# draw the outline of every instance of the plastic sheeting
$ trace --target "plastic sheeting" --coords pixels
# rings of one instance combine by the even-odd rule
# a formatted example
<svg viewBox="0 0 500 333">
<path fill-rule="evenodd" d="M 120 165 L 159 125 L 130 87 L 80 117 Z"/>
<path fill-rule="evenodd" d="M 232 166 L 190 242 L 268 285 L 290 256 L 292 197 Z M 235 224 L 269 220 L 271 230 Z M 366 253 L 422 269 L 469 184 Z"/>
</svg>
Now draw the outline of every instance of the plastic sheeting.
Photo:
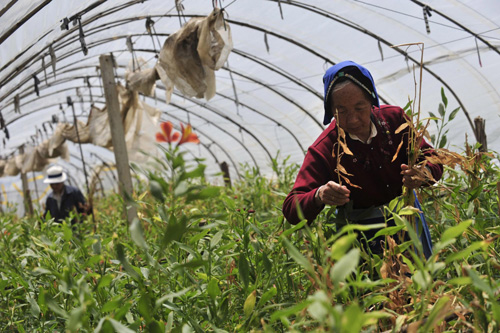
<svg viewBox="0 0 500 333">
<path fill-rule="evenodd" d="M 224 8 L 225 22 L 230 25 L 234 47 L 225 63 L 216 73 L 217 86 L 214 97 L 208 101 L 188 96 L 175 87 L 169 101 L 164 97 L 168 86 L 159 81 L 148 89 L 153 95 L 139 99 L 161 110 L 161 120 L 171 120 L 177 127 L 181 123 L 191 123 L 201 141 L 200 145 L 184 146 L 192 156 L 206 159 L 209 174 L 219 172 L 218 163 L 227 162 L 233 180 L 241 171 L 241 165 L 257 166 L 264 173 L 271 173 L 271 158 L 290 156 L 289 162 L 301 163 L 305 151 L 322 130 L 322 75 L 327 67 L 342 60 L 353 60 L 367 67 L 372 73 L 382 102 L 404 106 L 416 96 L 415 82 L 419 82 L 418 66 L 421 54 L 417 46 L 390 46 L 406 43 L 424 42 L 421 113 L 423 118 L 438 111 L 442 87 L 448 99 L 447 113 L 460 106 L 458 116 L 446 127 L 450 150 L 461 151 L 467 134 L 470 142 L 474 142 L 473 119 L 478 116 L 485 118 L 488 148 L 500 151 L 500 75 L 500 25 L 500 7 L 496 0 L 474 1 L 431 0 L 424 3 L 414 0 L 382 0 L 375 2 L 348 0 L 322 1 L 318 0 L 302 1 L 225 0 L 219 2 Z M 182 13 L 178 12 L 174 1 L 155 0 L 143 1 L 107 1 L 85 12 L 90 3 L 60 0 L 53 0 L 12 33 L 0 46 L 0 109 L 11 134 L 0 154 L 9 154 L 35 134 L 35 126 L 56 116 L 63 120 L 68 114 L 67 97 L 72 95 L 80 119 L 85 123 L 89 115 L 90 105 L 103 109 L 104 101 L 99 74 L 99 55 L 113 53 L 118 81 L 124 82 L 130 59 L 145 58 L 151 69 L 157 63 L 162 44 L 192 18 L 206 17 L 213 9 L 212 2 L 204 0 L 184 0 Z M 19 0 L 2 17 L 2 35 L 44 1 Z M 68 29 L 61 29 L 61 20 L 81 15 L 83 37 L 79 32 L 78 25 L 69 24 Z M 98 149 L 99 158 L 111 160 L 113 156 Z M 15 110 L 15 98 L 20 95 L 19 114 Z M 76 149 L 72 154 L 74 164 L 80 164 Z M 38 78 L 39 97 L 35 92 L 34 75 Z M 439 130 L 432 122 L 429 132 L 435 135 Z M 84 56 L 82 40 L 89 50 Z M 55 56 L 57 60 L 54 71 L 51 62 Z M 154 24 L 147 28 L 148 17 Z M 94 150 L 88 144 L 85 150 L 90 152 Z M 82 97 L 76 94 L 77 87 Z"/>
</svg>

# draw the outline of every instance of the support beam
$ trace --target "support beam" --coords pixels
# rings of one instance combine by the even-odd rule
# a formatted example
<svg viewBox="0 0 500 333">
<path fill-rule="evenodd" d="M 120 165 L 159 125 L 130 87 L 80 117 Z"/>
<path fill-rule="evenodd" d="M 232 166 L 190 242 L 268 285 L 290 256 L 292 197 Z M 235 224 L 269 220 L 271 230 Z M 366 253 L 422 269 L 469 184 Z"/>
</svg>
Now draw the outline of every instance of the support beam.
<svg viewBox="0 0 500 333">
<path fill-rule="evenodd" d="M 119 181 L 119 189 L 124 201 L 124 207 L 129 225 L 131 224 L 134 218 L 137 218 L 137 210 L 131 199 L 132 199 L 133 187 L 130 172 L 129 162 L 124 133 L 123 122 L 121 115 L 113 67 L 113 60 L 111 55 L 101 55 L 99 58 L 106 103 L 110 126 L 112 138 L 113 149 L 115 157 Z"/>
<path fill-rule="evenodd" d="M 231 181 L 228 164 L 224 161 L 221 163 L 220 164 L 220 168 L 222 172 L 224 181 L 226 187 L 231 188 Z"/>
<path fill-rule="evenodd" d="M 23 194 L 23 198 L 25 211 L 25 215 L 33 216 L 34 213 L 33 206 L 31 199 L 30 194 L 27 177 L 26 173 L 24 173 L 21 169 L 21 175 Z M 19 147 L 19 152 L 21 155 L 24 154 L 24 145 L 23 145 Z"/>
<path fill-rule="evenodd" d="M 480 152 L 486 152 L 488 151 L 487 144 L 487 139 L 485 129 L 485 121 L 486 120 L 479 116 L 474 119 L 475 128 L 474 129 L 476 138 L 478 143 L 482 144 L 481 145 L 479 149 Z"/>
</svg>

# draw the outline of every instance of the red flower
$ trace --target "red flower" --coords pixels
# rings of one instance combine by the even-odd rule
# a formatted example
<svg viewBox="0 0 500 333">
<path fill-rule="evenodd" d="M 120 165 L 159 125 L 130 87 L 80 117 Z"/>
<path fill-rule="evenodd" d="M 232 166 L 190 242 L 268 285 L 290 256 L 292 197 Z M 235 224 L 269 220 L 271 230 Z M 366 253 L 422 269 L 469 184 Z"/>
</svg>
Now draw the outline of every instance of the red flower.
<svg viewBox="0 0 500 333">
<path fill-rule="evenodd" d="M 181 129 L 182 135 L 180 141 L 178 142 L 178 146 L 184 143 L 189 142 L 197 144 L 201 142 L 200 141 L 195 133 L 192 132 L 192 128 L 190 124 L 189 124 L 185 127 L 181 122 Z"/>
<path fill-rule="evenodd" d="M 173 124 L 169 121 L 165 122 L 162 122 L 160 125 L 162 132 L 157 132 L 156 135 L 156 140 L 157 142 L 161 142 L 172 143 L 178 140 L 180 136 L 180 132 L 173 132 L 172 134 L 173 128 Z"/>
</svg>

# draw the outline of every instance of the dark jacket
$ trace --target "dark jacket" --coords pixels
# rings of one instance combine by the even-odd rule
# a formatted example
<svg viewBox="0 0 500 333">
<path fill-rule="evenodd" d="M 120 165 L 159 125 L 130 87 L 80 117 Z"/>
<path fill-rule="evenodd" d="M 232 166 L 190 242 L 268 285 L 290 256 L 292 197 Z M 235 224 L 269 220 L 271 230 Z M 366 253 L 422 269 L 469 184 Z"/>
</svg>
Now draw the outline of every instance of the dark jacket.
<svg viewBox="0 0 500 333">
<path fill-rule="evenodd" d="M 77 188 L 69 185 L 65 185 L 63 194 L 61 200 L 61 208 L 59 209 L 57 204 L 57 200 L 53 196 L 53 192 L 49 194 L 46 200 L 46 206 L 44 216 L 45 218 L 50 211 L 51 216 L 55 221 L 60 222 L 70 215 L 71 210 L 75 210 L 79 213 L 83 213 L 85 211 L 80 208 L 78 203 L 85 204 L 85 199 L 81 191 Z M 73 224 L 76 222 L 74 218 L 71 223 Z"/>
<path fill-rule="evenodd" d="M 342 182 L 350 191 L 350 199 L 354 209 L 362 209 L 387 204 L 402 193 L 402 185 L 401 164 L 407 164 L 408 129 L 395 134 L 400 125 L 406 121 L 404 110 L 395 106 L 383 105 L 379 108 L 374 108 L 372 112 L 372 120 L 377 129 L 377 134 L 368 145 L 346 136 L 347 145 L 354 155 L 344 155 L 341 159 L 341 165 L 351 174 L 348 178 L 351 183 L 362 188 L 354 187 L 344 181 Z M 285 200 L 283 206 L 283 214 L 290 223 L 295 224 L 300 223 L 297 208 L 298 203 L 306 219 L 312 222 L 323 209 L 324 205 L 318 206 L 313 199 L 317 189 L 331 180 L 340 183 L 339 177 L 335 170 L 337 166 L 337 157 L 332 156 L 334 145 L 337 141 L 337 130 L 335 119 L 309 149 L 299 172 L 293 188 Z M 442 165 L 427 163 L 434 179 L 439 180 L 442 175 L 443 169 Z M 423 153 L 422 158 L 433 153 L 432 147 L 423 139 L 420 148 Z M 397 151 L 401 140 L 403 144 L 394 162 L 392 160 Z"/>
</svg>

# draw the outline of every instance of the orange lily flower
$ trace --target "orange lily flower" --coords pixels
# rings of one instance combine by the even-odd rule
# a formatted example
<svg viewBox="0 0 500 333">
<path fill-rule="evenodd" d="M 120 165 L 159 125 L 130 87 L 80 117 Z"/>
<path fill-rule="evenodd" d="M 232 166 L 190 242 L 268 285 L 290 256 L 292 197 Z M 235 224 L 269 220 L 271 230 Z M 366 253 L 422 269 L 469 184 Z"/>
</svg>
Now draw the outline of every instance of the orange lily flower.
<svg viewBox="0 0 500 333">
<path fill-rule="evenodd" d="M 189 142 L 197 144 L 201 142 L 200 141 L 198 137 L 195 133 L 192 132 L 192 128 L 190 124 L 189 124 L 185 127 L 181 122 L 181 129 L 182 135 L 180 141 L 178 142 L 178 146 L 184 143 Z"/>
<path fill-rule="evenodd" d="M 160 125 L 162 132 L 157 132 L 156 135 L 156 140 L 157 142 L 161 142 L 172 143 L 178 140 L 180 136 L 180 132 L 173 132 L 173 124 L 169 121 L 165 122 L 162 122 Z"/>
</svg>

